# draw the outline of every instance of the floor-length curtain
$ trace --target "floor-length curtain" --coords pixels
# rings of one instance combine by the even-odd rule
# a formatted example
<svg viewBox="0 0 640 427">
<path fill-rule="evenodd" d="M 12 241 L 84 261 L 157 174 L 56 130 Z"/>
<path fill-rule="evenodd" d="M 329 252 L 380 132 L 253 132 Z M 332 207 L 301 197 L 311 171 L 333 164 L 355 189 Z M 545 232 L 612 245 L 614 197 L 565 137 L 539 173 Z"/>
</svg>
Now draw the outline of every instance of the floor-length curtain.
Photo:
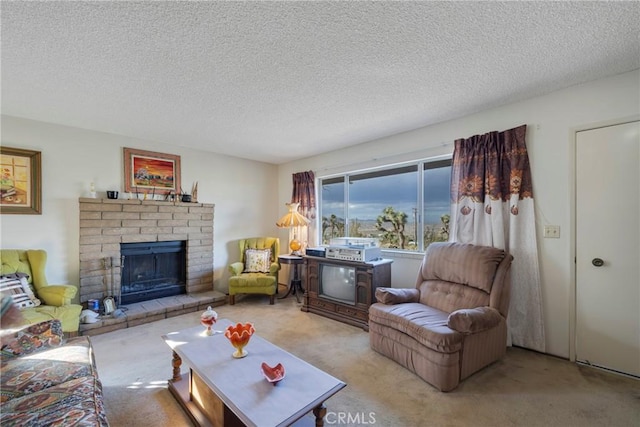
<svg viewBox="0 0 640 427">
<path fill-rule="evenodd" d="M 305 236 L 301 240 L 304 248 L 317 246 L 316 237 L 316 207 L 315 184 L 315 176 L 313 171 L 293 173 L 293 179 L 292 202 L 300 204 L 299 208 L 299 212 L 309 220 L 309 225 L 306 227 L 298 227 L 296 233 L 300 236 Z"/>
<path fill-rule="evenodd" d="M 539 351 L 545 351 L 545 341 L 534 211 L 534 204 L 530 168 L 525 141 L 526 124 L 500 133 L 496 131 L 463 139 L 456 140 L 454 149 L 451 188 L 452 203 L 451 236 L 452 241 L 497 247 L 510 252 L 514 257 L 511 272 L 511 299 L 508 317 L 509 343 Z"/>
</svg>

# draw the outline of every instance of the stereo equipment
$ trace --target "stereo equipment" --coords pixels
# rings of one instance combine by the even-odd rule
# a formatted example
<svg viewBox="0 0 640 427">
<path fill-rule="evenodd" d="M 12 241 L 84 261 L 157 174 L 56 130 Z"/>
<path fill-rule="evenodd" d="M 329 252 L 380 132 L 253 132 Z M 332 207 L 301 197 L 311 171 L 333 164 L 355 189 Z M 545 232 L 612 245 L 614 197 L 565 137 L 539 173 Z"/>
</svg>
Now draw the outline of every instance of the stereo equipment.
<svg viewBox="0 0 640 427">
<path fill-rule="evenodd" d="M 305 252 L 306 255 L 310 256 L 321 257 L 325 257 L 326 248 L 322 247 L 317 247 L 315 248 L 307 248 Z"/>
<path fill-rule="evenodd" d="M 348 261 L 367 262 L 381 258 L 381 249 L 378 247 L 366 247 L 363 245 L 352 245 L 348 246 L 330 246 L 326 248 L 326 253 L 325 257 L 331 259 L 336 259 Z"/>
</svg>

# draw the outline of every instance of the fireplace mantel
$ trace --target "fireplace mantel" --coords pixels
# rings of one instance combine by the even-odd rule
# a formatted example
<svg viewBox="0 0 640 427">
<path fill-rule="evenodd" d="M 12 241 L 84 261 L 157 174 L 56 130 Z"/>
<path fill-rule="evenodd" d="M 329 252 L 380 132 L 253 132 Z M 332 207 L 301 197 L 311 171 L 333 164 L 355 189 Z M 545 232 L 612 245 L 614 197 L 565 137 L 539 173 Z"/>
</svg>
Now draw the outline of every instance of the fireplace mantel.
<svg viewBox="0 0 640 427">
<path fill-rule="evenodd" d="M 187 258 L 186 293 L 193 293 L 213 290 L 213 230 L 214 204 L 171 202 L 167 201 L 79 198 L 80 220 L 80 302 L 84 303 L 91 299 L 102 299 L 107 296 L 117 295 L 120 284 L 121 268 L 120 243 L 169 241 L 182 240 L 186 242 Z"/>
</svg>

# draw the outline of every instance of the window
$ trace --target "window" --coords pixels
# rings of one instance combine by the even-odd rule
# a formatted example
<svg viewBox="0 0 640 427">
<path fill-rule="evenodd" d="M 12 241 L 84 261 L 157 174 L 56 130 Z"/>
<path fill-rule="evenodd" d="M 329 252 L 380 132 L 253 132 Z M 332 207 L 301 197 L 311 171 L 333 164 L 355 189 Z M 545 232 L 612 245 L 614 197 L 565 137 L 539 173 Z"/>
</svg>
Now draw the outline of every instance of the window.
<svg viewBox="0 0 640 427">
<path fill-rule="evenodd" d="M 425 249 L 431 242 L 447 241 L 449 237 L 449 231 L 450 209 L 451 202 L 450 193 L 451 169 L 451 159 L 447 160 L 432 162 L 423 164 L 423 209 L 422 222 L 423 230 L 421 234 L 423 237 L 423 244 L 422 248 Z"/>
<path fill-rule="evenodd" d="M 336 177 L 338 178 L 322 179 L 320 181 L 322 190 L 321 199 L 321 216 L 322 222 L 321 226 L 322 238 L 319 240 L 324 244 L 328 244 L 331 238 L 345 236 L 345 220 L 346 216 L 345 205 L 345 177 Z"/>
<path fill-rule="evenodd" d="M 450 204 L 450 187 L 451 159 L 431 161 L 423 161 L 402 165 L 319 179 L 320 194 L 321 240 L 322 244 L 329 244 L 332 237 L 373 237 L 378 239 L 383 248 L 413 251 L 423 251 L 431 242 L 448 240 L 448 235 Z"/>
</svg>

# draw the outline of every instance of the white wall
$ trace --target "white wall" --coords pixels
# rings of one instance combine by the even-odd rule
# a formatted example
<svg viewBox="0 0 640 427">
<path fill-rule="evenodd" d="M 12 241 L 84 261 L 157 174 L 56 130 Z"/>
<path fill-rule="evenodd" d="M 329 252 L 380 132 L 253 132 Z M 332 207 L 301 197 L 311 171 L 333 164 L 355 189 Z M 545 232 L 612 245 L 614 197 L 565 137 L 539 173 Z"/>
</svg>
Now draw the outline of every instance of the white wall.
<svg viewBox="0 0 640 427">
<path fill-rule="evenodd" d="M 41 151 L 43 187 L 42 215 L 0 215 L 0 247 L 5 248 L 42 248 L 48 251 L 47 276 L 50 282 L 77 284 L 79 279 L 79 211 L 78 198 L 86 196 L 90 182 L 94 181 L 98 197 L 106 197 L 104 191 L 114 189 L 122 192 L 124 188 L 123 167 L 123 147 L 128 147 L 172 154 L 181 155 L 182 185 L 185 191 L 190 190 L 194 181 L 198 181 L 198 201 L 215 204 L 214 235 L 214 288 L 225 292 L 227 288 L 227 265 L 239 257 L 236 240 L 245 237 L 279 233 L 274 223 L 282 213 L 277 203 L 277 166 L 165 144 L 10 117 L 2 115 L 2 146 Z"/>
<path fill-rule="evenodd" d="M 496 130 L 500 131 L 524 124 L 528 124 L 527 143 L 532 169 L 545 322 L 547 353 L 569 358 L 571 290 L 573 285 L 572 223 L 573 219 L 571 199 L 573 182 L 573 135 L 576 128 L 626 119 L 640 115 L 640 72 L 636 71 L 580 85 L 521 102 L 489 110 L 459 119 L 423 128 L 280 166 L 278 179 L 282 204 L 290 198 L 292 173 L 313 169 L 318 177 L 394 162 L 425 158 L 453 152 L 450 143 L 457 139 Z M 398 258 L 387 252 L 385 256 L 394 258 L 392 269 L 392 286 L 397 287 L 413 286 L 421 257 L 404 254 Z M 548 224 L 560 225 L 560 239 L 542 239 L 542 227 Z"/>
</svg>

